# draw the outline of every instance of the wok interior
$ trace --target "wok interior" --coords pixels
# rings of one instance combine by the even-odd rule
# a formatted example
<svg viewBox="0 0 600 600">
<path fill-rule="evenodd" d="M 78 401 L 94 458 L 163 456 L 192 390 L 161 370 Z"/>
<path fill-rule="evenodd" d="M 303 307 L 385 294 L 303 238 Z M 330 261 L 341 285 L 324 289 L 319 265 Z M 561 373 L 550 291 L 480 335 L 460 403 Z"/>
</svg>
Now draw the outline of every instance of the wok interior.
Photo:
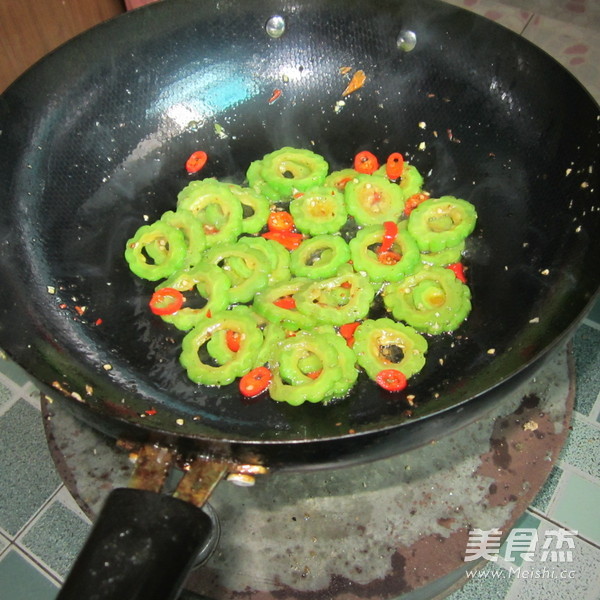
<svg viewBox="0 0 600 600">
<path fill-rule="evenodd" d="M 350 397 L 326 407 L 307 404 L 294 408 L 265 399 L 243 403 L 235 385 L 218 388 L 199 387 L 189 382 L 177 361 L 182 334 L 149 314 L 146 303 L 154 286 L 131 275 L 122 257 L 125 242 L 139 226 L 174 208 L 177 193 L 190 179 L 182 167 L 191 151 L 205 149 L 210 161 L 199 176 L 225 178 L 242 183 L 248 163 L 284 145 L 313 149 L 326 157 L 332 170 L 349 166 L 356 151 L 368 149 L 382 157 L 399 150 L 421 170 L 433 195 L 450 194 L 472 201 L 479 213 L 478 227 L 469 240 L 465 262 L 473 297 L 473 313 L 456 334 L 431 338 L 427 366 L 409 385 L 417 403 L 412 420 L 468 400 L 500 384 L 553 345 L 578 319 L 598 288 L 598 218 L 592 191 L 597 185 L 597 107 L 569 75 L 539 51 L 510 32 L 465 12 L 432 2 L 366 3 L 221 3 L 218 7 L 192 2 L 172 2 L 127 15 L 95 30 L 47 59 L 6 94 L 4 104 L 5 153 L 8 203 L 4 224 L 15 254 L 9 258 L 24 278 L 13 276 L 4 306 L 2 344 L 35 375 L 46 382 L 63 381 L 103 412 L 133 421 L 151 406 L 159 411 L 143 425 L 169 429 L 182 417 L 181 434 L 257 440 L 289 440 L 327 437 L 397 425 L 407 420 L 405 394 L 388 394 L 362 377 Z M 347 81 L 339 72 L 345 66 L 366 71 L 366 85 L 337 105 Z M 275 12 L 286 17 L 287 31 L 279 40 L 266 36 L 263 23 Z M 409 53 L 397 48 L 398 34 L 408 28 L 417 34 L 417 47 Z M 7 318 L 20 325 L 19 341 L 9 334 Z M 282 89 L 281 98 L 269 104 L 273 89 Z M 74 306 L 87 307 L 83 316 L 74 315 Z"/>
</svg>

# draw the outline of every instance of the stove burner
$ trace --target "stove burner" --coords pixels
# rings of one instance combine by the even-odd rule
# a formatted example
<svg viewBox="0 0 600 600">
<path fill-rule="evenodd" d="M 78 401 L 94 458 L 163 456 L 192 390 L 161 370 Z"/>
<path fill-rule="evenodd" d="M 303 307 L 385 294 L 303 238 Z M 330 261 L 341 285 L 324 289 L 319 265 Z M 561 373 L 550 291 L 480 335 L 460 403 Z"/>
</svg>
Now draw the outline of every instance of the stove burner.
<svg viewBox="0 0 600 600">
<path fill-rule="evenodd" d="M 197 594 L 216 600 L 226 600 L 242 594 L 249 600 L 368 598 L 431 599 L 463 583 L 465 571 L 481 565 L 464 561 L 469 530 L 499 528 L 506 535 L 540 490 L 567 437 L 574 396 L 574 374 L 570 352 L 560 351 L 550 358 L 536 376 L 500 402 L 493 413 L 451 435 L 405 454 L 370 464 L 337 470 L 300 473 L 277 473 L 257 478 L 254 487 L 243 488 L 223 483 L 214 490 L 208 510 L 218 532 L 217 512 L 223 524 L 218 548 L 216 534 L 197 560 L 199 566 L 189 577 L 183 599 L 193 600 Z M 43 399 L 44 420 L 50 449 L 65 484 L 85 512 L 93 519 L 111 489 L 126 486 L 134 467 L 128 451 L 73 418 L 63 398 Z"/>
</svg>

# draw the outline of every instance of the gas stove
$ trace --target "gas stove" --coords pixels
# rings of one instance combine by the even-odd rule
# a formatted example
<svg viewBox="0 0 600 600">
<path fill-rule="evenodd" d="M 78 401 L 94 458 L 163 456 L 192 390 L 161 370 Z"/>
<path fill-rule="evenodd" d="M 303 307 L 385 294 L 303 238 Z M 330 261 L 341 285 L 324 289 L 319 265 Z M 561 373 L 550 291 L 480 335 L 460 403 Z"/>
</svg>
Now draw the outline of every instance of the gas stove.
<svg viewBox="0 0 600 600">
<path fill-rule="evenodd" d="M 542 487 L 567 437 L 574 398 L 573 369 L 569 351 L 563 349 L 548 360 L 537 375 L 501 401 L 491 413 L 457 432 L 402 455 L 364 465 L 329 471 L 275 473 L 244 481 L 245 487 L 222 483 L 210 499 L 210 512 L 220 520 L 214 538 L 185 584 L 188 599 L 198 595 L 218 600 L 240 596 L 262 600 L 376 598 L 429 599 L 441 597 L 460 586 L 478 570 L 497 566 L 474 556 L 470 549 L 475 531 L 496 532 L 504 540 Z M 64 483 L 85 513 L 93 520 L 111 489 L 127 486 L 135 466 L 136 446 L 128 441 L 110 439 L 76 420 L 61 397 L 43 397 L 42 409 L 49 448 Z M 182 471 L 172 470 L 167 487 L 174 488 Z"/>
</svg>

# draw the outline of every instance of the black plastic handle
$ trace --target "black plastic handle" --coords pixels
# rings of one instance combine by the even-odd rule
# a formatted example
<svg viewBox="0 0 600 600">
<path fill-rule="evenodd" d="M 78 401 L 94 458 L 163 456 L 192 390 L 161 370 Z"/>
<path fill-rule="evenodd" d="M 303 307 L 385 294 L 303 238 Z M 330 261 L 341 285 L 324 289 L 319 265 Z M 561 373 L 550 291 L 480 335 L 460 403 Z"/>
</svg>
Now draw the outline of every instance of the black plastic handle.
<svg viewBox="0 0 600 600">
<path fill-rule="evenodd" d="M 124 488 L 112 491 L 95 523 L 90 535 L 71 570 L 56 600 L 173 600 L 178 596 L 187 575 L 202 550 L 215 534 L 214 522 L 203 510 L 191 504 L 169 496 L 141 490 Z"/>
</svg>

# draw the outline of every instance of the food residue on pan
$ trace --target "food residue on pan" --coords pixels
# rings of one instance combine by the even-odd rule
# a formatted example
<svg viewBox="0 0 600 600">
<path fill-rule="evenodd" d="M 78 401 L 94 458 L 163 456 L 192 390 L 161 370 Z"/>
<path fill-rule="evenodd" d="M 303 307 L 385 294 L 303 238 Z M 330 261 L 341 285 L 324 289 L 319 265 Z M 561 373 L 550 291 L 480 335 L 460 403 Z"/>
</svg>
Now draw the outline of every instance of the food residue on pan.
<svg viewBox="0 0 600 600">
<path fill-rule="evenodd" d="M 338 100 L 335 105 L 334 107 L 334 111 L 337 115 L 344 108 L 346 104 L 345 101 L 342 100 Z"/>
<path fill-rule="evenodd" d="M 215 133 L 218 138 L 222 139 L 226 139 L 228 136 L 223 126 L 218 123 L 215 123 L 214 128 Z"/>
<path fill-rule="evenodd" d="M 273 104 L 275 102 L 281 97 L 282 93 L 283 93 L 281 89 L 275 89 L 272 94 L 268 101 L 269 104 Z"/>
<path fill-rule="evenodd" d="M 366 81 L 366 74 L 362 69 L 358 69 L 353 75 L 350 81 L 342 93 L 343 97 L 347 96 L 354 92 L 363 87 Z"/>
</svg>

